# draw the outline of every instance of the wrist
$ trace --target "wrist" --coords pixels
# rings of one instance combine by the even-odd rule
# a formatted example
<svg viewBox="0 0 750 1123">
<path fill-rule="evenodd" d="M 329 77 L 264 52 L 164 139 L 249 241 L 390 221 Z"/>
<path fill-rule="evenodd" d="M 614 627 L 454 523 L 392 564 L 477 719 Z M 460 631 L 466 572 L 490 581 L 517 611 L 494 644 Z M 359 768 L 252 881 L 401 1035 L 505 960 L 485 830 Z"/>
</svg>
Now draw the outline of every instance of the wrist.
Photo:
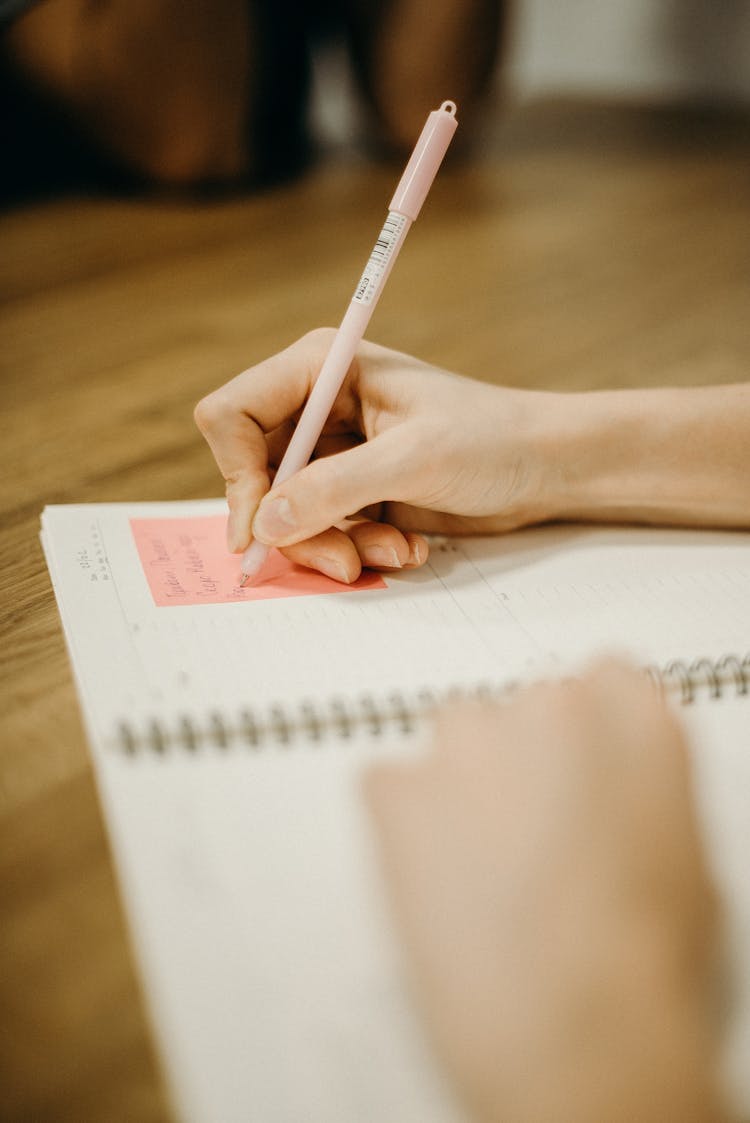
<svg viewBox="0 0 750 1123">
<path fill-rule="evenodd" d="M 744 473 L 747 440 L 748 398 L 730 387 L 621 390 L 541 395 L 536 444 L 541 482 L 540 491 L 545 519 L 635 522 L 661 524 L 747 526 L 748 508 Z"/>
<path fill-rule="evenodd" d="M 654 398 L 671 392 L 631 391 L 625 390 L 546 395 L 538 442 L 540 471 L 543 479 L 541 494 L 546 498 L 546 519 L 606 521 L 666 522 L 679 520 L 680 494 L 683 487 L 678 465 L 668 447 L 668 402 Z"/>
</svg>

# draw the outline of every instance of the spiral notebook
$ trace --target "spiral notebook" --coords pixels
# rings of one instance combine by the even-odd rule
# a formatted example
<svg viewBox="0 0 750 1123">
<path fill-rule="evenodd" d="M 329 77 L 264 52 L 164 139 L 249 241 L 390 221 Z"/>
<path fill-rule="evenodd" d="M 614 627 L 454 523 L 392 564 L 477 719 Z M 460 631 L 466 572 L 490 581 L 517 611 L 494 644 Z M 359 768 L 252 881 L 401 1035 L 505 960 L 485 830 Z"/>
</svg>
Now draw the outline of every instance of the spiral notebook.
<svg viewBox="0 0 750 1123">
<path fill-rule="evenodd" d="M 725 946 L 733 999 L 726 1013 L 725 1081 L 738 1106 L 750 1111 L 750 672 L 750 534 L 568 526 L 533 529 L 500 538 L 437 540 L 426 568 L 385 578 L 370 573 L 348 590 L 276 559 L 256 590 L 239 589 L 237 561 L 223 548 L 224 503 L 218 501 L 47 507 L 42 516 L 42 539 L 66 636 L 143 987 L 176 1116 L 191 1123 L 298 1123 L 456 1121 L 462 1116 L 435 1064 L 412 1005 L 399 947 L 390 927 L 367 818 L 360 802 L 360 775 L 373 758 L 421 751 L 434 702 L 461 692 L 499 697 L 525 679 L 573 671 L 599 650 L 627 652 L 673 695 L 691 735 L 700 815 L 711 865 L 727 906 Z"/>
</svg>

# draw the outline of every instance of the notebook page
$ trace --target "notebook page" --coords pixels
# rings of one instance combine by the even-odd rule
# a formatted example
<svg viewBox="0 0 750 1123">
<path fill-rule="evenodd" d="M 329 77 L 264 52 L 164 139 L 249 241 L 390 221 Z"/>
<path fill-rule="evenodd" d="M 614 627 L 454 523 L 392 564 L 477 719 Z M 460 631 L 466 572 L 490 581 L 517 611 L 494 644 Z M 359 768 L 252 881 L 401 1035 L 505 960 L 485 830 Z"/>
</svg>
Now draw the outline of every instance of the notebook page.
<svg viewBox="0 0 750 1123">
<path fill-rule="evenodd" d="M 156 606 L 130 530 L 129 517 L 216 514 L 223 502 L 47 509 L 42 532 L 76 672 L 126 903 L 165 1065 L 181 1119 L 241 1120 L 457 1119 L 459 1115 L 435 1068 L 408 1000 L 398 953 L 384 909 L 359 794 L 361 771 L 372 754 L 409 751 L 405 743 L 367 739 L 256 749 L 124 754 L 113 731 L 122 718 L 145 725 L 156 716 L 296 705 L 300 700 L 455 685 L 522 677 L 570 664 L 606 643 L 652 661 L 747 649 L 747 536 L 552 528 L 499 539 L 436 543 L 429 570 L 386 579 L 384 587 L 331 596 L 278 599 L 269 603 Z"/>
<path fill-rule="evenodd" d="M 168 764 L 152 754 L 137 764 L 113 753 L 98 762 L 114 847 L 151 1011 L 179 1118 L 200 1123 L 298 1123 L 348 1123 L 352 1120 L 430 1119 L 431 1123 L 457 1123 L 462 1117 L 431 1056 L 409 998 L 403 967 L 382 897 L 366 815 L 360 804 L 360 776 L 373 747 L 353 742 L 301 753 L 263 752 L 250 762 L 238 753 Z"/>
<path fill-rule="evenodd" d="M 750 534 L 643 528 L 560 526 L 531 529 L 499 539 L 469 539 L 455 544 L 475 566 L 510 614 L 533 639 L 539 658 L 558 663 L 563 669 L 603 650 L 620 649 L 641 663 L 661 665 L 673 659 L 691 660 L 701 656 L 717 659 L 727 652 L 743 653 L 750 649 Z"/>
</svg>

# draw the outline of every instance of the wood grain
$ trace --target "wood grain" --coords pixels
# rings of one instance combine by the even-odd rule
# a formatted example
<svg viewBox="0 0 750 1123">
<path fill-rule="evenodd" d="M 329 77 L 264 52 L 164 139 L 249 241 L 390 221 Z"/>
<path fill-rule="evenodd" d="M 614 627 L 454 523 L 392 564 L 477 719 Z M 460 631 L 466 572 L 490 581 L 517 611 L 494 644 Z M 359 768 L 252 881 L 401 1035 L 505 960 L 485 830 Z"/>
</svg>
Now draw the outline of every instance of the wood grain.
<svg viewBox="0 0 750 1123">
<path fill-rule="evenodd" d="M 340 159 L 273 193 L 201 204 L 171 199 L 70 198 L 12 211 L 0 218 L 0 359 L 3 387 L 0 567 L 1 608 L 0 907 L 3 1120 L 163 1121 L 169 1117 L 138 992 L 55 604 L 37 537 L 44 503 L 185 498 L 220 494 L 220 479 L 191 421 L 192 404 L 209 389 L 318 324 L 336 322 L 345 307 L 393 187 L 396 169 Z M 475 162 L 443 171 L 372 322 L 372 338 L 478 378 L 543 389 L 744 381 L 750 371 L 750 127 L 747 116 L 561 103 L 534 104 L 489 125 Z"/>
</svg>

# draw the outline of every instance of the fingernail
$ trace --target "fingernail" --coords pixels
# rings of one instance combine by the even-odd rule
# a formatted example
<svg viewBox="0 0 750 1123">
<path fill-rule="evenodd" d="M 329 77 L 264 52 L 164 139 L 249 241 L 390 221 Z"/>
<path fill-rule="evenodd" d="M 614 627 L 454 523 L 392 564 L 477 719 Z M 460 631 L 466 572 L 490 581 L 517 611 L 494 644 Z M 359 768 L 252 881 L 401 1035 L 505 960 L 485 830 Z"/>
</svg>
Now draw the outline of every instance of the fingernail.
<svg viewBox="0 0 750 1123">
<path fill-rule="evenodd" d="M 377 567 L 401 568 L 401 563 L 394 548 L 373 545 L 363 549 L 362 554 L 362 560 L 365 565 Z"/>
<path fill-rule="evenodd" d="M 285 538 L 297 530 L 297 525 L 293 516 L 289 500 L 283 496 L 261 503 L 252 525 L 253 536 L 268 544 Z"/>
<path fill-rule="evenodd" d="M 422 550 L 420 542 L 412 541 L 410 548 L 408 563 L 414 565 L 420 565 L 422 561 Z"/>
<path fill-rule="evenodd" d="M 341 583 L 350 584 L 350 579 L 345 569 L 341 563 L 334 559 L 326 557 L 313 557 L 310 562 L 310 566 L 316 568 L 325 575 Z"/>
<path fill-rule="evenodd" d="M 227 524 L 226 531 L 227 550 L 231 553 L 235 553 L 239 550 L 237 529 L 234 520 L 230 514 Z"/>
</svg>

